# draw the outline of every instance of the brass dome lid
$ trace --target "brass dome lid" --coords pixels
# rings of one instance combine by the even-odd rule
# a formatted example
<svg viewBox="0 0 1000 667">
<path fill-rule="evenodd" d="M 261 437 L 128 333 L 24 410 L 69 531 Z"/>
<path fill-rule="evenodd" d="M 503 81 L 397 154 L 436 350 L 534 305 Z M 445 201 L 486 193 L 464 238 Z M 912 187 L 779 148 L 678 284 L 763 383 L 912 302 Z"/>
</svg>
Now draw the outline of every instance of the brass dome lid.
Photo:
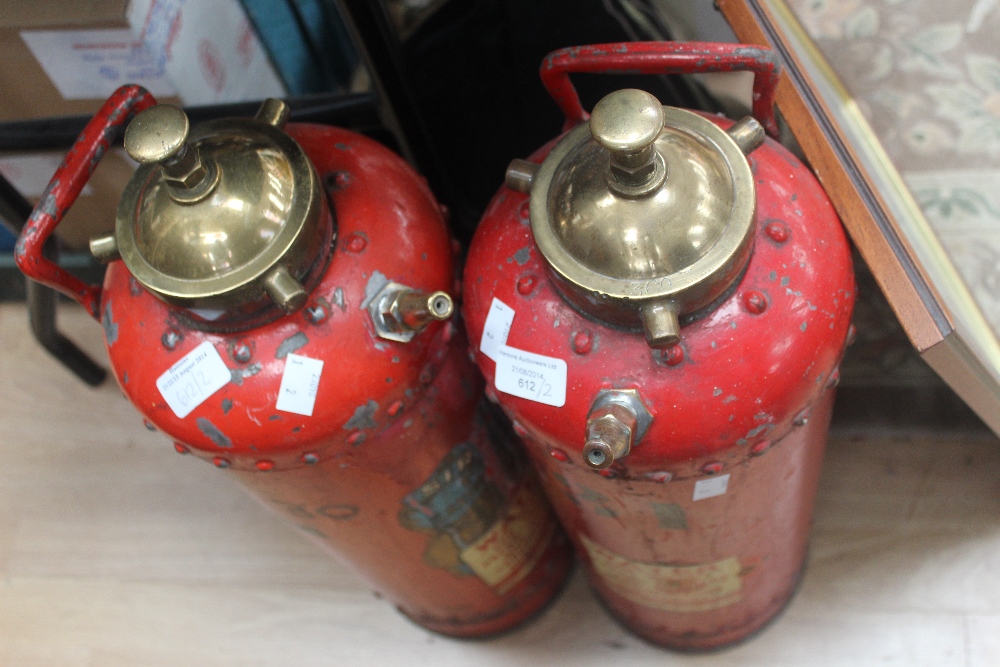
<svg viewBox="0 0 1000 667">
<path fill-rule="evenodd" d="M 707 306 L 726 291 L 748 262 L 752 245 L 756 200 L 752 174 L 745 155 L 763 142 L 763 129 L 751 117 L 725 131 L 699 114 L 660 105 L 654 96 L 639 90 L 621 90 L 606 97 L 595 107 L 591 120 L 574 129 L 558 143 L 530 179 L 530 216 L 533 236 L 562 293 L 582 311 L 610 323 L 631 328 L 643 327 L 651 347 L 668 347 L 680 341 L 678 317 Z"/>
<path fill-rule="evenodd" d="M 330 244 L 321 242 L 330 234 L 317 173 L 299 145 L 282 130 L 288 108 L 278 100 L 267 100 L 255 119 L 225 119 L 190 128 L 183 110 L 161 104 L 138 115 L 127 128 L 125 144 L 128 153 L 142 164 L 125 190 L 118 209 L 115 234 L 115 247 L 135 279 L 163 301 L 202 312 L 256 309 L 273 301 L 289 312 L 302 306 L 308 296 L 300 282 L 315 262 L 325 259 Z"/>
</svg>

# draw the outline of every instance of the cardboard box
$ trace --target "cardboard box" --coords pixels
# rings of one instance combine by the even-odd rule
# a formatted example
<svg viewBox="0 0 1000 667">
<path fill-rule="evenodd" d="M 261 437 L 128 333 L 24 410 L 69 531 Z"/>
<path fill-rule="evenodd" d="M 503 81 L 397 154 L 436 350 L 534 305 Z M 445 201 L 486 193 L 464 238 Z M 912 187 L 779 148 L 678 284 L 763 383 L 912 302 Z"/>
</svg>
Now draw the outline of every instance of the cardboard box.
<svg viewBox="0 0 1000 667">
<path fill-rule="evenodd" d="M 180 104 L 205 104 L 284 96 L 285 89 L 261 46 L 238 0 L 131 0 L 0 0 L 0 122 L 94 113 L 118 86 L 128 83 L 142 84 L 161 102 Z M 67 214 L 57 233 L 70 248 L 84 249 L 90 236 L 113 229 L 118 200 L 135 167 L 123 153 L 107 155 L 92 177 L 90 187 Z M 48 152 L 35 154 L 0 154 L 0 171 L 16 176 L 11 179 L 22 193 L 34 203 L 62 158 L 61 154 Z"/>
</svg>

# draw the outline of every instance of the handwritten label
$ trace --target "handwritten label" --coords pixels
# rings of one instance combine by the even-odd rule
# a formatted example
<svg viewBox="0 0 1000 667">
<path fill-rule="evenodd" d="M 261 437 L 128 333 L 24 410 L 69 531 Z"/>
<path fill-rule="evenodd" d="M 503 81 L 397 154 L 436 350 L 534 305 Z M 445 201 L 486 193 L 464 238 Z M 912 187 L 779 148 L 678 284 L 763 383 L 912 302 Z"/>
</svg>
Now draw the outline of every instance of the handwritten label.
<svg viewBox="0 0 1000 667">
<path fill-rule="evenodd" d="M 695 484 L 693 495 L 693 501 L 701 500 L 725 494 L 727 490 L 730 474 L 720 476 L 698 481 Z"/>
<path fill-rule="evenodd" d="M 480 345 L 480 351 L 492 360 L 497 361 L 497 353 L 500 347 L 505 346 L 516 311 L 495 297 L 492 300 L 489 312 L 484 327 Z"/>
<path fill-rule="evenodd" d="M 502 345 L 497 349 L 495 385 L 499 391 L 516 396 L 560 408 L 565 404 L 567 381 L 567 365 L 564 360 L 545 356 Z"/>
<path fill-rule="evenodd" d="M 312 416 L 324 363 L 324 361 L 289 353 L 286 358 L 286 363 L 280 386 L 276 409 L 305 416 Z"/>
<path fill-rule="evenodd" d="M 172 366 L 156 380 L 157 389 L 178 418 L 184 418 L 209 397 L 230 381 L 231 373 L 212 343 L 208 341 L 204 341 Z"/>
</svg>

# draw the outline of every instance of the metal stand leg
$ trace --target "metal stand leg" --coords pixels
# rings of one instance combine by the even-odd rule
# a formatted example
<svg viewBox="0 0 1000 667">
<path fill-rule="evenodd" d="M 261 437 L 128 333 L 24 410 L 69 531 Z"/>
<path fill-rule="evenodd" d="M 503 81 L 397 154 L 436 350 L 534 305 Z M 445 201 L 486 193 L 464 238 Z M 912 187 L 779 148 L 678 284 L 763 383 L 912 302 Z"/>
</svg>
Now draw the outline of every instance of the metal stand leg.
<svg viewBox="0 0 1000 667">
<path fill-rule="evenodd" d="M 93 386 L 101 385 L 108 373 L 73 343 L 58 331 L 56 323 L 57 293 L 50 289 L 31 280 L 27 280 L 27 304 L 32 332 L 37 341 L 60 362 L 87 384 Z M 0 215 L 17 234 L 24 226 L 32 210 L 32 205 L 0 174 Z M 57 255 L 57 250 L 53 241 L 46 248 L 46 254 L 53 258 Z"/>
</svg>

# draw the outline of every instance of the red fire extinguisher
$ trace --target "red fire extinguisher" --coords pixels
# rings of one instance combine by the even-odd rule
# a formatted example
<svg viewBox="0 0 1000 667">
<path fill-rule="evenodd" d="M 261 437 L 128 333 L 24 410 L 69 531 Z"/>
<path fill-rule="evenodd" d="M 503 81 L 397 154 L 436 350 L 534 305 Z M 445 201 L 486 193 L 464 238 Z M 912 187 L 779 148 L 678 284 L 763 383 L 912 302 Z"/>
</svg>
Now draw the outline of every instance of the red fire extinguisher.
<svg viewBox="0 0 1000 667">
<path fill-rule="evenodd" d="M 778 75 L 773 55 L 764 48 L 724 44 L 625 43 L 567 49 L 548 55 L 540 69 L 544 84 L 566 115 L 566 132 L 524 160 L 514 160 L 478 229 L 468 256 L 464 313 L 489 393 L 512 419 L 543 479 L 544 486 L 585 564 L 591 582 L 614 615 L 640 636 L 679 649 L 711 649 L 740 640 L 772 618 L 792 596 L 804 562 L 813 503 L 841 356 L 848 334 L 855 289 L 847 242 L 835 213 L 813 175 L 785 149 L 764 135 L 776 131 L 771 103 Z M 663 106 L 645 91 L 621 90 L 599 101 L 588 120 L 568 76 L 570 72 L 667 74 L 735 70 L 754 71 L 754 116 L 740 121 Z"/>
<path fill-rule="evenodd" d="M 143 88 L 120 88 L 89 124 L 58 171 L 22 234 L 15 254 L 25 274 L 73 297 L 103 324 L 110 363 L 122 390 L 152 427 L 169 436 L 178 452 L 201 457 L 235 477 L 259 498 L 346 561 L 412 620 L 434 631 L 457 636 L 483 636 L 508 629 L 539 610 L 560 586 L 569 565 L 568 545 L 528 467 L 480 407 L 483 385 L 465 354 L 465 339 L 452 322 L 453 256 L 441 211 L 425 184 L 401 159 L 366 137 L 331 127 L 286 123 L 289 108 L 277 99 L 264 102 L 255 118 L 218 120 L 192 128 L 180 108 L 156 104 Z M 91 250 L 109 265 L 103 287 L 82 283 L 42 256 L 42 246 L 85 183 L 118 127 L 136 112 L 125 134 L 126 151 L 141 164 L 121 199 L 114 233 L 92 240 Z"/>
</svg>

